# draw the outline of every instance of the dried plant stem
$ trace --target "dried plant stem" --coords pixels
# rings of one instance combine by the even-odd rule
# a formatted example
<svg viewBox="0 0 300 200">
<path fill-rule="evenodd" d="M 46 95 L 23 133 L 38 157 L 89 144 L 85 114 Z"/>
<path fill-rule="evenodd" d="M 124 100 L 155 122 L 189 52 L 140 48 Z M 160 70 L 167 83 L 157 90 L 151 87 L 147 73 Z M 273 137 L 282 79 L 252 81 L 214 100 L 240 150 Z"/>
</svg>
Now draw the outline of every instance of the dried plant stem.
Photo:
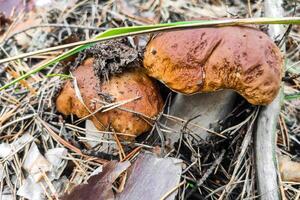
<svg viewBox="0 0 300 200">
<path fill-rule="evenodd" d="M 282 101 L 283 93 L 282 88 L 281 90 L 276 98 L 270 105 L 261 108 L 260 114 L 258 118 L 255 141 L 255 149 L 256 163 L 257 177 L 258 189 L 262 200 L 276 200 L 280 199 L 280 196 L 278 188 L 278 179 L 277 160 L 275 151 L 276 147 L 276 127 L 280 111 Z M 278 17 L 283 16 L 282 0 L 265 0 L 264 5 L 265 11 L 265 15 L 269 17 Z M 279 25 L 270 25 L 268 32 L 270 36 L 274 39 L 279 39 L 283 34 L 282 27 Z"/>
<path fill-rule="evenodd" d="M 214 162 L 201 178 L 197 183 L 196 187 L 195 187 L 186 195 L 185 199 L 188 199 L 190 197 L 192 193 L 196 191 L 196 189 L 200 187 L 204 182 L 213 172 L 218 165 L 220 165 L 221 162 L 224 156 L 225 152 L 225 150 L 222 150 L 220 155 L 218 156 Z"/>
<path fill-rule="evenodd" d="M 185 181 L 183 181 L 175 187 L 173 188 L 163 196 L 160 200 L 164 200 L 168 198 L 167 197 L 177 190 L 179 188 L 187 182 Z"/>
<path fill-rule="evenodd" d="M 79 149 L 66 141 L 58 135 L 48 126 L 46 122 L 45 122 L 41 119 L 39 119 L 39 120 L 41 124 L 48 132 L 57 142 L 61 144 L 65 147 L 80 155 L 84 157 L 88 157 L 89 159 L 89 156 L 83 154 L 80 149 Z M 107 162 L 106 160 L 101 159 L 97 158 L 96 160 L 95 158 L 95 162 L 97 162 L 101 164 L 103 164 Z"/>
</svg>

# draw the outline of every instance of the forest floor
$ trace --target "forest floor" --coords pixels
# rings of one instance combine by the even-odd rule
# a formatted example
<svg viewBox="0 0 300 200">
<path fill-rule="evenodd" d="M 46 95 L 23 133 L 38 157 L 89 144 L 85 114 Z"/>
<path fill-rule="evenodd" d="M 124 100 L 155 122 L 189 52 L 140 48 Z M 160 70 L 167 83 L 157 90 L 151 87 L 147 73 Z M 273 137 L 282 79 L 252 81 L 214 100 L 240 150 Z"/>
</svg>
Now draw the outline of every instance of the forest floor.
<svg viewBox="0 0 300 200">
<path fill-rule="evenodd" d="M 113 132 L 97 133 L 111 136 L 100 139 L 95 138 L 92 129 L 88 123 L 78 122 L 75 116 L 64 118 L 56 109 L 54 99 L 65 77 L 61 75 L 64 63 L 59 63 L 35 74 L 23 81 L 0 92 L 0 199 L 57 199 L 64 194 L 69 192 L 77 185 L 84 183 L 97 172 L 106 173 L 115 176 L 99 188 L 107 193 L 102 194 L 104 199 L 113 196 L 124 199 L 130 192 L 126 183 L 126 178 L 141 185 L 135 187 L 136 195 L 140 194 L 138 188 L 147 188 L 165 194 L 164 198 L 174 199 L 258 199 L 255 164 L 253 124 L 256 120 L 260 108 L 249 104 L 242 97 L 238 97 L 231 112 L 222 120 L 216 123 L 215 128 L 212 132 L 218 132 L 205 140 L 192 137 L 188 129 L 180 129 L 181 139 L 176 147 L 169 147 L 160 135 L 169 130 L 158 122 L 154 130 L 138 137 L 135 142 L 123 142 L 112 136 Z M 14 0 L 15 1 L 0 1 L 0 26 L 0 59 L 19 54 L 77 41 L 89 39 L 101 32 L 110 28 L 137 25 L 143 25 L 167 22 L 185 21 L 202 17 L 222 18 L 263 17 L 263 1 L 230 0 L 224 1 L 218 0 L 194 1 L 182 0 L 148 0 L 122 0 L 98 1 L 86 0 L 82 1 L 34 0 L 26 2 Z M 286 73 L 283 78 L 284 92 L 284 101 L 280 114 L 276 131 L 277 139 L 277 153 L 288 157 L 295 161 L 300 161 L 300 26 L 286 26 L 287 35 L 275 41 L 279 46 L 283 40 L 286 44 L 285 54 L 286 64 Z M 62 49 L 14 61 L 0 65 L 0 87 L 23 74 L 62 53 Z M 300 195 L 299 183 L 281 181 L 282 195 L 289 199 L 297 199 Z M 295 6 L 294 1 L 284 1 L 285 16 L 293 16 L 300 11 L 300 4 Z M 132 165 L 142 168 L 141 177 L 153 176 L 153 183 L 144 182 L 136 175 L 125 172 Z M 174 191 L 169 188 L 156 188 L 152 185 L 158 184 L 155 180 L 172 180 Z M 162 96 L 167 101 L 174 93 L 160 85 Z M 142 36 L 136 48 L 142 51 L 149 36 Z M 96 194 L 91 185 L 80 192 L 88 194 Z M 147 166 L 151 166 L 156 161 L 158 169 L 148 169 Z M 159 153 L 164 146 L 168 151 L 163 156 Z M 266 32 L 268 25 L 256 26 Z M 174 162 L 181 162 L 181 168 L 177 168 Z M 129 37 L 129 41 L 135 41 L 137 37 Z M 190 123 L 183 120 L 175 119 L 181 123 Z M 144 199 L 152 199 L 147 193 Z M 142 152 L 151 152 L 150 157 Z M 160 114 L 168 117 L 168 112 Z M 174 170 L 169 173 L 165 168 Z M 123 154 L 123 158 L 118 157 Z"/>
</svg>

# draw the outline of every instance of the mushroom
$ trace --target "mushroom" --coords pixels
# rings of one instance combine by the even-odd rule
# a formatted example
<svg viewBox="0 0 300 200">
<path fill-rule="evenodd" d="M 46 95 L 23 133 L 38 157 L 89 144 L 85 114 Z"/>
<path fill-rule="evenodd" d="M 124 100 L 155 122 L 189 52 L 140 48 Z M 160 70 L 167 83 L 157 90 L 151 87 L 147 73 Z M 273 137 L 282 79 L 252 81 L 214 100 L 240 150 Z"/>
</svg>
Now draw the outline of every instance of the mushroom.
<svg viewBox="0 0 300 200">
<path fill-rule="evenodd" d="M 163 102 L 157 87 L 153 81 L 142 71 L 140 67 L 131 68 L 119 74 L 112 75 L 108 81 L 100 81 L 98 77 L 95 74 L 93 66 L 94 58 L 88 58 L 79 66 L 75 69 L 72 73 L 77 83 L 83 102 L 79 99 L 82 99 L 76 95 L 76 88 L 71 80 L 67 81 L 56 100 L 56 104 L 57 110 L 65 115 L 75 114 L 77 117 L 82 118 L 87 116 L 99 130 L 105 130 L 110 127 L 116 132 L 129 134 L 135 136 L 150 130 L 151 126 L 149 123 L 149 119 L 153 118 L 162 110 Z M 105 112 L 98 111 L 94 115 L 88 116 L 92 113 L 99 110 L 103 106 L 105 101 L 114 102 L 126 101 L 128 100 L 132 100 L 119 107 L 110 110 Z M 128 140 L 133 138 L 126 137 L 121 138 Z M 144 120 L 143 116 L 150 117 Z"/>
<path fill-rule="evenodd" d="M 148 43 L 144 56 L 144 65 L 149 75 L 161 81 L 171 89 L 180 93 L 187 94 L 202 93 L 211 92 L 223 89 L 231 89 L 236 91 L 252 104 L 259 105 L 265 105 L 270 103 L 276 96 L 279 91 L 282 73 L 283 57 L 279 49 L 267 35 L 255 28 L 243 26 L 233 26 L 229 27 L 203 28 L 160 33 Z"/>
</svg>

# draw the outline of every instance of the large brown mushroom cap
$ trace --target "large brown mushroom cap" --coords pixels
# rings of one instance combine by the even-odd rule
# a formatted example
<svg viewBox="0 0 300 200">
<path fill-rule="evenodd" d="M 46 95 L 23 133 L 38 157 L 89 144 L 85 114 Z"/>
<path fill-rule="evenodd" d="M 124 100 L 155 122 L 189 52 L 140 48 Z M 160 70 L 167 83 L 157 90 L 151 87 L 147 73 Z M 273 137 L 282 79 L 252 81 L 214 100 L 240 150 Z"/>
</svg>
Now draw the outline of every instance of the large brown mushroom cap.
<svg viewBox="0 0 300 200">
<path fill-rule="evenodd" d="M 191 94 L 199 92 L 210 92 L 222 89 L 234 89 L 251 103 L 257 105 L 270 103 L 276 96 L 280 87 L 283 58 L 279 49 L 266 34 L 254 28 L 238 26 L 231 27 L 207 28 L 194 29 L 168 32 L 159 34 L 148 43 L 144 57 L 144 66 L 148 71 L 149 75 L 161 81 L 173 90 L 186 94 Z"/>
<path fill-rule="evenodd" d="M 143 119 L 136 113 L 140 113 L 151 118 L 155 117 L 162 109 L 163 103 L 160 95 L 158 89 L 151 79 L 139 69 L 131 69 L 118 75 L 113 75 L 108 81 L 100 83 L 93 70 L 93 58 L 89 58 L 72 73 L 75 78 L 85 105 L 85 107 L 77 97 L 72 81 L 69 81 L 65 84 L 56 101 L 57 110 L 66 115 L 74 114 L 81 118 L 90 114 L 89 111 L 93 112 L 103 106 L 102 102 L 104 101 L 103 95 L 108 95 L 115 103 L 124 100 L 129 100 L 139 97 L 141 98 L 125 104 L 120 107 L 127 110 L 122 110 L 118 108 L 113 109 L 104 113 L 98 112 L 93 116 L 89 117 L 98 129 L 103 130 L 107 129 L 110 125 L 116 132 L 131 134 L 136 136 L 149 130 L 152 126 L 148 122 Z"/>
</svg>

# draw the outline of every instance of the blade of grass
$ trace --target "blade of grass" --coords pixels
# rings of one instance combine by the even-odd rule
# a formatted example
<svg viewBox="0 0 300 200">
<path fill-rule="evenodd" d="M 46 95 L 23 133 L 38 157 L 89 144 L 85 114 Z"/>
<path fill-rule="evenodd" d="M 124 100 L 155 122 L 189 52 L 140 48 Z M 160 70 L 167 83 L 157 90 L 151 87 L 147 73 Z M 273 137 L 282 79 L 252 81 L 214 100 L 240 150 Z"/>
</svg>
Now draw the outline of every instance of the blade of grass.
<svg viewBox="0 0 300 200">
<path fill-rule="evenodd" d="M 57 77 L 55 76 L 60 77 L 63 79 L 72 79 L 72 76 L 71 75 L 63 74 L 49 74 L 45 76 L 49 78 L 52 77 Z"/>
<path fill-rule="evenodd" d="M 165 23 L 153 25 L 139 26 L 125 27 L 113 28 L 106 31 L 98 35 L 94 38 L 89 40 L 82 41 L 45 49 L 33 52 L 26 53 L 16 56 L 0 60 L 0 64 L 14 60 L 31 56 L 33 55 L 45 53 L 50 51 L 59 50 L 71 47 L 77 46 L 78 50 L 81 50 L 79 45 L 83 45 L 87 44 L 89 46 L 85 46 L 82 48 L 87 48 L 94 43 L 105 40 L 103 39 L 107 37 L 107 40 L 112 39 L 119 37 L 132 36 L 132 35 L 143 34 L 162 31 L 176 29 L 194 28 L 198 27 L 221 26 L 243 25 L 250 24 L 300 24 L 300 17 L 288 17 L 284 18 L 255 18 L 237 19 L 215 20 L 186 21 L 183 22 Z M 69 52 L 73 51 L 76 49 L 71 49 Z"/>
<path fill-rule="evenodd" d="M 121 37 L 133 35 L 142 34 L 161 31 L 165 30 L 185 28 L 201 27 L 206 26 L 227 26 L 232 25 L 255 24 L 300 24 L 300 18 L 294 17 L 289 17 L 287 18 L 259 18 L 237 19 L 215 20 L 188 21 L 160 24 L 143 26 L 123 27 L 110 29 L 100 34 L 93 39 L 88 40 L 59 46 L 45 49 L 33 52 L 23 54 L 13 57 L 0 60 L 0 64 L 13 60 L 26 57 L 33 55 L 44 53 L 50 51 L 63 49 L 75 46 L 77 46 L 79 52 L 81 49 L 79 45 L 83 45 L 87 44 L 87 46 L 83 46 L 83 48 L 87 48 L 94 43 L 104 40 L 103 38 L 112 39 L 116 37 Z M 72 53 L 73 49 L 65 53 Z"/>
<path fill-rule="evenodd" d="M 286 94 L 284 98 L 286 99 L 284 100 L 289 100 L 300 99 L 300 92 L 298 93 L 287 95 Z"/>
<path fill-rule="evenodd" d="M 33 74 L 38 72 L 49 66 L 54 64 L 60 61 L 89 47 L 97 42 L 128 36 L 157 32 L 169 30 L 201 27 L 220 26 L 244 25 L 249 24 L 300 24 L 300 17 L 287 17 L 285 18 L 255 18 L 237 19 L 215 20 L 211 20 L 189 21 L 183 22 L 165 23 L 153 25 L 125 27 L 115 28 L 108 30 L 98 35 L 93 39 L 68 44 L 50 48 L 45 49 L 33 52 L 27 53 L 4 59 L 0 60 L 0 64 L 14 60 L 23 58 L 38 54 L 46 53 L 46 52 L 68 48 L 76 46 L 70 50 L 34 69 L 8 83 L 0 88 L 0 91 L 28 77 Z"/>
</svg>

